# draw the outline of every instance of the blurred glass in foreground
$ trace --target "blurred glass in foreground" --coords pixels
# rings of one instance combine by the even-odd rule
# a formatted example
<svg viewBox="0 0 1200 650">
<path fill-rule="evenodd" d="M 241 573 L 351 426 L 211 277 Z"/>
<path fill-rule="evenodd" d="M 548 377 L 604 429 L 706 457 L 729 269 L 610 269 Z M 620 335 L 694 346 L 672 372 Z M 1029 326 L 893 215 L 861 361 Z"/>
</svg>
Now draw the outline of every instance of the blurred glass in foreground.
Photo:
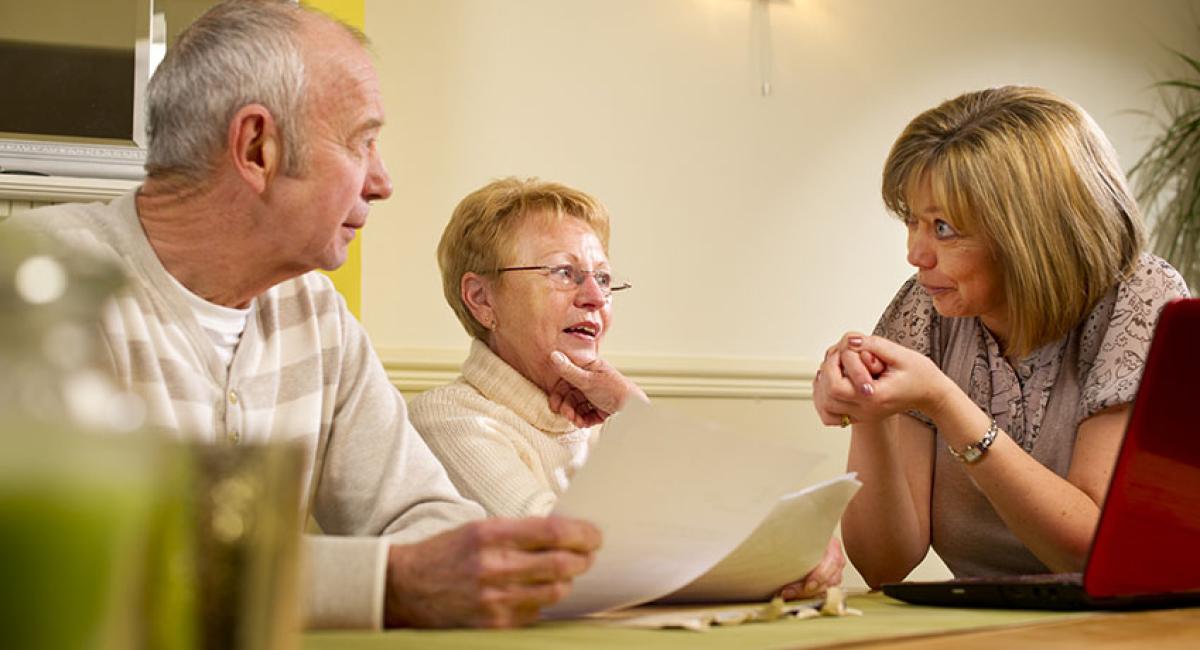
<svg viewBox="0 0 1200 650">
<path fill-rule="evenodd" d="M 131 432 L 141 426 L 141 402 L 116 390 L 99 368 L 94 326 L 104 299 L 120 285 L 120 274 L 110 267 L 75 257 L 57 255 L 36 242 L 6 230 L 0 233 L 0 580 L 0 625 L 9 648 L 87 648 L 130 647 L 139 635 L 135 627 L 139 557 L 153 493 L 154 446 L 137 436 L 89 435 L 83 431 Z"/>
<path fill-rule="evenodd" d="M 232 446 L 195 443 L 178 443 L 163 447 L 159 454 L 162 471 L 156 480 L 158 495 L 154 500 L 149 525 L 140 612 L 143 620 L 140 630 L 145 647 L 184 650 L 285 650 L 298 647 L 300 623 L 299 575 L 301 480 L 304 463 L 303 447 L 290 444 Z"/>
<path fill-rule="evenodd" d="M 197 528 L 196 553 L 198 616 L 202 646 L 208 649 L 281 650 L 298 646 L 300 624 L 297 571 L 300 535 L 301 474 L 305 460 L 302 446 L 273 444 L 239 447 L 216 445 L 192 446 L 189 454 L 194 466 Z"/>
<path fill-rule="evenodd" d="M 285 649 L 298 645 L 299 613 L 297 566 L 300 540 L 302 449 L 294 445 L 232 446 L 180 442 L 145 433 L 145 409 L 140 399 L 115 387 L 107 372 L 96 326 L 107 298 L 121 286 L 121 274 L 112 266 L 78 255 L 66 255 L 6 228 L 0 228 L 0 623 L 5 647 L 28 649 L 54 648 Z"/>
</svg>

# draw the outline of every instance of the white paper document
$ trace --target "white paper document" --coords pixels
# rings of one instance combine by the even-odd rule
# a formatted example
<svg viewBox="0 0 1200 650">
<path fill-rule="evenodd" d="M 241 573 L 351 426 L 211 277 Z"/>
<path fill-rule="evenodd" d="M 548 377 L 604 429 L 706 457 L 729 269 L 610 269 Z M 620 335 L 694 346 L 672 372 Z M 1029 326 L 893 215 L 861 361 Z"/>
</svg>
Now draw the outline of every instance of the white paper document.
<svg viewBox="0 0 1200 650">
<path fill-rule="evenodd" d="M 660 600 L 666 602 L 709 602 L 767 600 L 782 586 L 802 578 L 819 563 L 841 515 L 850 499 L 861 486 L 854 474 L 850 473 L 780 498 L 768 515 L 741 544 L 709 570 L 686 586 Z"/>
<path fill-rule="evenodd" d="M 819 560 L 835 524 L 858 481 L 846 477 L 800 492 L 798 482 L 823 456 L 801 451 L 782 442 L 750 437 L 634 400 L 608 423 L 584 467 L 578 471 L 553 513 L 587 520 L 597 525 L 605 537 L 591 569 L 576 579 L 568 597 L 543 612 L 546 617 L 569 617 L 635 605 L 671 595 L 716 567 L 715 582 L 703 581 L 699 589 L 724 588 L 733 583 L 758 599 L 761 585 L 773 581 L 770 591 L 806 574 Z M 809 564 L 799 575 L 790 575 L 795 565 Z M 713 599 L 738 599 L 742 592 Z M 722 563 L 736 548 L 738 553 Z"/>
</svg>

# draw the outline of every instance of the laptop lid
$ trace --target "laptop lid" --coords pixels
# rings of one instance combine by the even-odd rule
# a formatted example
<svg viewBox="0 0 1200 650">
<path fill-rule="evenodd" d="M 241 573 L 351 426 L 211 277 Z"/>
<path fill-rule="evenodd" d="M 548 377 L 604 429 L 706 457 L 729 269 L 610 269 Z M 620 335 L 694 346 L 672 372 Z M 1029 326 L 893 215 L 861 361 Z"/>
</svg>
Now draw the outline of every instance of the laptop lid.
<svg viewBox="0 0 1200 650">
<path fill-rule="evenodd" d="M 1161 311 L 1127 430 L 1117 461 L 1084 574 L 1084 590 L 1092 598 L 1109 598 L 1200 590 L 1200 393 L 1200 298 L 1171 302 Z"/>
</svg>

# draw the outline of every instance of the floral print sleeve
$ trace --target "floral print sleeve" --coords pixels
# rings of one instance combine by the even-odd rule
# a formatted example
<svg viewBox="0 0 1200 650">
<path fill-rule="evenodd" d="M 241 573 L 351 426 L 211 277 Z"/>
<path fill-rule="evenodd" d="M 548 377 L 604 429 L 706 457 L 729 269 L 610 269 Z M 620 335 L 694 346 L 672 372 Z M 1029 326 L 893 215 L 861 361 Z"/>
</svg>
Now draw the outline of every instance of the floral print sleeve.
<svg viewBox="0 0 1200 650">
<path fill-rule="evenodd" d="M 883 337 L 933 359 L 936 364 L 939 360 L 933 355 L 932 344 L 934 325 L 934 310 L 931 299 L 918 282 L 915 275 L 903 284 L 880 318 L 874 330 L 874 335 Z M 906 413 L 933 429 L 934 422 L 922 412 L 914 410 Z"/>
<path fill-rule="evenodd" d="M 931 347 L 933 310 L 932 301 L 914 276 L 904 283 L 882 315 L 873 333 L 927 356 L 931 356 Z"/>
<path fill-rule="evenodd" d="M 1161 258 L 1143 253 L 1131 277 L 1125 280 L 1089 314 L 1083 328 L 1080 344 L 1080 373 L 1082 389 L 1078 420 L 1083 420 L 1107 408 L 1132 402 L 1136 394 L 1157 320 L 1162 309 L 1169 301 L 1189 296 L 1186 283 L 1177 271 Z"/>
</svg>

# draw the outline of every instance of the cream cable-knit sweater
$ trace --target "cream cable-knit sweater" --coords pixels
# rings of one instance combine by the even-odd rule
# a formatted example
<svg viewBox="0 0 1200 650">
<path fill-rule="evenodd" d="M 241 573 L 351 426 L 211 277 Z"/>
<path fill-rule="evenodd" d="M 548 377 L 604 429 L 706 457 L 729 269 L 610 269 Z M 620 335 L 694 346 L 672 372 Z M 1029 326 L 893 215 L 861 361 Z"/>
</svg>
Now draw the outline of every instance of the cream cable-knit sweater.
<svg viewBox="0 0 1200 650">
<path fill-rule="evenodd" d="M 547 394 L 502 360 L 479 340 L 473 340 L 460 377 L 450 384 L 427 391 L 410 402 L 412 422 L 441 461 L 461 494 L 482 504 L 489 515 L 517 517 L 549 514 L 574 472 L 585 461 L 591 442 L 599 435 L 601 426 L 581 429 L 548 408 Z"/>
<path fill-rule="evenodd" d="M 307 449 L 309 509 L 326 535 L 306 537 L 308 583 L 303 595 L 306 623 L 311 627 L 381 627 L 388 545 L 392 543 L 411 543 L 484 515 L 480 507 L 461 498 L 406 416 L 405 402 L 390 382 L 366 335 L 326 276 L 314 272 L 280 283 L 255 299 L 251 316 L 227 369 L 176 283 L 172 281 L 147 240 L 137 216 L 133 192 L 105 204 L 65 204 L 24 212 L 5 223 L 38 231 L 64 244 L 120 265 L 130 282 L 106 307 L 99 327 L 118 381 L 146 401 L 148 425 L 177 436 L 230 445 L 286 440 L 302 443 Z"/>
</svg>

